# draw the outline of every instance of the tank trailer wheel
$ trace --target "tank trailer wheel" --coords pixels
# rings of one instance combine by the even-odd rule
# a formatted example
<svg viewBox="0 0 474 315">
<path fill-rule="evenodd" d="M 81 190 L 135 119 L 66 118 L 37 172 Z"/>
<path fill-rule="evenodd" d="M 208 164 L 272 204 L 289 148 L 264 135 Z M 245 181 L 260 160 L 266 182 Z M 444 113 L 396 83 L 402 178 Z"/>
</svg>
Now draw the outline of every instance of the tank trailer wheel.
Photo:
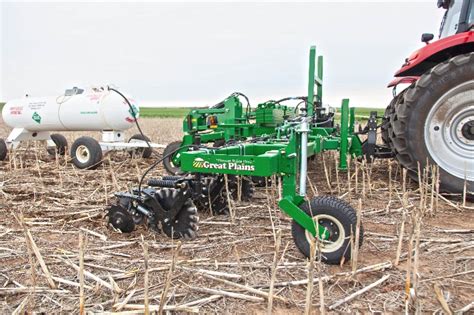
<svg viewBox="0 0 474 315">
<path fill-rule="evenodd" d="M 96 169 L 102 162 L 102 150 L 100 144 L 94 139 L 90 137 L 80 137 L 72 143 L 71 151 L 71 155 L 72 161 L 75 166 L 80 169 Z"/>
<path fill-rule="evenodd" d="M 347 262 L 351 257 L 351 248 L 350 239 L 351 235 L 355 236 L 357 219 L 355 210 L 348 204 L 342 200 L 334 197 L 326 196 L 318 196 L 303 204 L 300 207 L 305 213 L 312 217 L 320 225 L 328 230 L 329 236 L 324 240 L 320 240 L 321 254 L 321 260 L 326 263 L 331 264 L 339 264 L 343 258 Z M 292 236 L 297 247 L 306 257 L 310 257 L 310 245 L 314 238 L 313 235 L 306 230 L 295 221 L 293 219 L 292 226 Z M 363 229 L 361 225 L 360 233 L 359 246 L 362 245 L 363 237 Z"/>
<path fill-rule="evenodd" d="M 108 223 L 108 225 L 117 230 L 123 233 L 131 233 L 135 228 L 135 222 L 132 215 L 125 209 L 119 205 L 112 205 L 108 210 L 106 215 L 106 219 Z"/>
<path fill-rule="evenodd" d="M 417 180 L 418 162 L 423 169 L 427 162 L 431 165 L 437 164 L 440 169 L 440 190 L 445 192 L 463 194 L 465 179 L 468 192 L 474 192 L 474 101 L 472 97 L 474 90 L 474 52 L 454 57 L 449 60 L 434 67 L 428 72 L 421 76 L 417 82 L 409 87 L 391 116 L 391 126 L 393 132 L 389 133 L 390 140 L 393 144 L 398 162 L 409 171 L 410 176 Z M 474 194 L 470 193 L 467 197 L 474 200 Z"/>
<path fill-rule="evenodd" d="M 181 141 L 176 141 L 168 144 L 166 148 L 165 148 L 163 152 L 163 156 L 168 156 L 163 160 L 164 169 L 165 168 L 167 172 L 171 175 L 177 175 L 181 173 L 181 171 L 180 167 L 174 164 L 172 160 L 177 155 L 175 154 L 171 154 L 171 153 L 180 148 L 182 144 Z"/>
<path fill-rule="evenodd" d="M 3 139 L 0 139 L 0 161 L 4 161 L 5 160 L 7 156 L 8 150 L 6 143 Z"/>
<path fill-rule="evenodd" d="M 129 152 L 132 158 L 134 157 L 149 158 L 150 158 L 152 153 L 152 149 L 148 147 L 144 148 L 138 148 L 133 150 Z M 140 134 L 135 134 L 130 138 L 128 142 L 131 143 L 138 142 L 142 142 L 146 144 L 145 140 L 149 143 L 151 142 L 149 138 Z"/>
<path fill-rule="evenodd" d="M 53 157 L 56 153 L 59 155 L 64 156 L 67 150 L 68 144 L 67 139 L 61 134 L 51 134 L 50 136 L 51 140 L 55 143 L 55 147 L 46 148 L 49 155 L 53 155 Z"/>
<path fill-rule="evenodd" d="M 176 239 L 183 238 L 187 240 L 195 239 L 197 235 L 199 218 L 197 214 L 197 209 L 190 197 L 184 203 L 176 216 L 168 222 L 163 221 L 161 227 L 164 233 L 169 237 Z M 174 206 L 174 195 L 178 190 L 171 188 L 162 188 L 156 192 L 155 197 L 164 209 L 168 211 Z"/>
</svg>

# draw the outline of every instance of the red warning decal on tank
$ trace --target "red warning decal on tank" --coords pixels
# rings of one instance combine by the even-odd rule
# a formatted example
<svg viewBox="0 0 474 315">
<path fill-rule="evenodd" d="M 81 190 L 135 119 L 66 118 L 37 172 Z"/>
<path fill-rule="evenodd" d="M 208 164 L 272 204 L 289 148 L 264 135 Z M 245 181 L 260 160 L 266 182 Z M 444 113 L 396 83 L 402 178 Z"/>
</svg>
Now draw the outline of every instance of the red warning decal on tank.
<svg viewBox="0 0 474 315">
<path fill-rule="evenodd" d="M 99 102 L 99 101 L 101 97 L 101 95 L 99 94 L 91 94 L 87 96 L 90 100 L 91 101 L 95 101 Z"/>
<path fill-rule="evenodd" d="M 14 107 L 10 107 L 10 114 L 13 115 L 21 115 L 23 110 L 23 106 L 12 106 Z"/>
</svg>

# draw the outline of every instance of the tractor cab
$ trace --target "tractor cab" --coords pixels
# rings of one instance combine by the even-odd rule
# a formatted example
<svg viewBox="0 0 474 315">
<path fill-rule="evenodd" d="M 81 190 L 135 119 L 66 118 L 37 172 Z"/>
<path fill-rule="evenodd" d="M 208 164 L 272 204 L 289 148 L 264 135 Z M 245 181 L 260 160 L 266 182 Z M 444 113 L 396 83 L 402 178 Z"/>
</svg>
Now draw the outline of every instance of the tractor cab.
<svg viewBox="0 0 474 315">
<path fill-rule="evenodd" d="M 466 32 L 474 28 L 474 0 L 438 0 L 438 7 L 446 10 L 445 14 L 441 23 L 439 38 L 443 38 L 454 35 L 460 33 Z"/>
</svg>

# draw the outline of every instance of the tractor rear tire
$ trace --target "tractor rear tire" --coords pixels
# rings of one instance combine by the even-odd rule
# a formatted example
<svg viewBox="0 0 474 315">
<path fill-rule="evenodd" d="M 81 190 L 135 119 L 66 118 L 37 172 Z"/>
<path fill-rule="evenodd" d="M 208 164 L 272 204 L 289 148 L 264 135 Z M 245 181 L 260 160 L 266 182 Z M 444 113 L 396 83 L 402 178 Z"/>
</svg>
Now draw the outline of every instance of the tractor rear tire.
<svg viewBox="0 0 474 315">
<path fill-rule="evenodd" d="M 181 174 L 181 169 L 179 166 L 175 165 L 174 164 L 172 160 L 175 155 L 175 151 L 179 149 L 181 147 L 182 143 L 181 141 L 174 141 L 176 142 L 169 143 L 165 149 L 164 148 L 163 156 L 165 157 L 163 161 L 164 168 L 165 168 L 167 172 L 171 175 L 177 175 Z"/>
<path fill-rule="evenodd" d="M 71 148 L 71 155 L 72 161 L 75 166 L 80 169 L 88 169 L 92 170 L 95 169 L 101 165 L 103 156 L 102 149 L 99 143 L 93 138 L 84 136 L 85 137 L 81 137 L 74 141 Z"/>
<path fill-rule="evenodd" d="M 5 160 L 7 156 L 8 150 L 6 143 L 3 139 L 0 139 L 0 161 L 4 161 Z"/>
<path fill-rule="evenodd" d="M 395 108 L 404 100 L 404 95 L 406 94 L 407 88 L 393 98 L 389 105 L 387 107 L 384 114 L 383 121 L 381 128 L 381 136 L 383 143 L 393 151 L 394 151 L 393 142 L 392 144 L 390 136 L 393 132 L 393 130 L 391 122 L 393 118 L 395 112 Z"/>
<path fill-rule="evenodd" d="M 474 91 L 474 52 L 454 57 L 434 67 L 428 72 L 421 76 L 419 80 L 407 89 L 402 98 L 395 106 L 394 111 L 390 117 L 390 124 L 389 137 L 394 149 L 394 152 L 399 163 L 408 170 L 411 177 L 417 180 L 418 163 L 421 170 L 428 165 L 439 165 L 440 174 L 440 191 L 445 192 L 459 194 L 463 193 L 465 182 L 468 193 L 466 198 L 474 200 L 474 102 L 472 98 Z"/>
<path fill-rule="evenodd" d="M 61 134 L 51 134 L 50 136 L 51 140 L 55 143 L 55 147 L 49 147 L 47 150 L 48 154 L 53 155 L 53 157 L 56 153 L 59 155 L 64 156 L 67 150 L 68 144 L 67 139 Z"/>
<path fill-rule="evenodd" d="M 357 217 L 354 209 L 348 204 L 342 200 L 331 196 L 318 196 L 303 204 L 300 207 L 306 214 L 310 216 L 320 224 L 329 230 L 329 240 L 321 241 L 321 261 L 330 264 L 339 264 L 343 261 L 348 261 L 351 257 L 351 246 L 350 241 L 351 235 L 356 236 L 356 231 Z M 305 256 L 309 258 L 311 253 L 310 246 L 313 236 L 293 219 L 292 226 L 292 236 L 297 247 Z M 359 236 L 359 246 L 361 246 L 363 241 L 363 228 L 361 224 Z"/>
</svg>

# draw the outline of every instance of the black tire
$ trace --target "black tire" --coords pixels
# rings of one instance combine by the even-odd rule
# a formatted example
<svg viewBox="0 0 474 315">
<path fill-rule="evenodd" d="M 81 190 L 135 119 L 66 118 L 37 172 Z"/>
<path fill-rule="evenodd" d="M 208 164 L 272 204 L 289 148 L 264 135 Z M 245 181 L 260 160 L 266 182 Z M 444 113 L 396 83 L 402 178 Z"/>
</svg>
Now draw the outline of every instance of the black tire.
<svg viewBox="0 0 474 315">
<path fill-rule="evenodd" d="M 95 169 L 101 165 L 103 156 L 101 147 L 99 143 L 94 139 L 90 137 L 80 137 L 72 143 L 71 151 L 71 155 L 72 161 L 75 166 L 80 169 Z"/>
<path fill-rule="evenodd" d="M 175 239 L 183 238 L 187 240 L 195 239 L 197 235 L 199 218 L 197 214 L 197 209 L 190 197 L 184 203 L 175 218 L 168 222 L 162 222 L 162 231 L 169 237 Z M 168 212 L 174 205 L 174 199 L 173 197 L 176 191 L 175 189 L 161 188 L 155 195 L 163 208 Z"/>
<path fill-rule="evenodd" d="M 383 142 L 391 149 L 394 154 L 397 152 L 390 138 L 393 136 L 393 129 L 392 122 L 394 118 L 395 113 L 395 109 L 399 106 L 404 102 L 404 97 L 409 88 L 407 88 L 394 97 L 386 109 L 384 115 L 383 123 L 381 127 L 381 134 Z"/>
<path fill-rule="evenodd" d="M 317 216 L 325 216 L 318 222 L 326 227 L 330 232 L 330 238 L 334 241 L 335 245 L 329 244 L 335 248 L 325 248 L 322 244 L 321 260 L 328 264 L 339 264 L 344 257 L 344 261 L 350 260 L 351 256 L 350 234 L 355 236 L 357 219 L 355 210 L 348 204 L 342 200 L 331 196 L 319 196 L 314 198 L 309 202 L 302 204 L 300 208 L 307 214 L 312 217 Z M 306 230 L 295 221 L 293 219 L 292 226 L 292 236 L 297 247 L 306 257 L 310 257 L 310 242 L 306 234 Z M 360 247 L 363 241 L 363 229 L 361 224 L 359 242 Z"/>
<path fill-rule="evenodd" d="M 399 163 L 408 170 L 411 177 L 417 181 L 418 161 L 421 168 L 425 168 L 427 161 L 432 165 L 440 165 L 440 191 L 459 194 L 463 192 L 464 184 L 464 176 L 445 169 L 440 163 L 436 162 L 435 158 L 429 150 L 426 138 L 434 137 L 436 131 L 444 135 L 445 122 L 451 119 L 446 112 L 442 114 L 445 119 L 435 121 L 442 127 L 434 127 L 429 134 L 425 134 L 425 124 L 429 125 L 433 121 L 428 118 L 432 109 L 436 110 L 437 101 L 446 97 L 452 91 L 461 86 L 472 81 L 474 77 L 474 53 L 457 56 L 432 68 L 429 72 L 422 75 L 418 81 L 408 88 L 400 101 L 396 104 L 390 119 L 389 139 L 394 148 L 394 152 Z M 456 115 L 456 108 L 460 108 L 460 113 L 468 107 L 464 103 L 458 104 L 454 103 L 448 104 L 452 110 L 451 115 Z M 467 180 L 467 191 L 474 192 L 474 180 Z M 438 154 L 438 161 L 447 165 L 456 165 L 456 162 L 445 159 L 440 159 Z M 455 144 L 444 141 L 448 150 L 454 150 Z M 474 169 L 474 159 L 465 158 L 473 163 L 470 169 Z M 474 91 L 468 86 L 468 93 Z M 468 198 L 472 199 L 474 195 L 470 194 Z M 447 100 L 451 101 L 455 97 L 451 97 Z M 470 144 L 471 150 L 474 146 Z"/>
<path fill-rule="evenodd" d="M 216 148 L 224 146 L 226 143 L 225 139 L 218 139 L 220 140 L 216 140 L 213 144 L 213 147 Z"/>
<path fill-rule="evenodd" d="M 61 134 L 51 134 L 50 136 L 51 140 L 55 143 L 55 147 L 51 147 L 47 149 L 48 154 L 53 156 L 56 154 L 63 156 L 65 155 L 67 150 L 68 144 L 67 139 Z"/>
<path fill-rule="evenodd" d="M 4 161 L 6 158 L 8 153 L 8 149 L 6 143 L 3 139 L 0 139 L 0 161 Z"/>
<path fill-rule="evenodd" d="M 153 150 L 149 147 L 145 147 L 147 148 L 139 148 L 132 150 L 134 151 L 129 151 L 130 155 L 133 157 L 150 158 L 152 154 Z M 128 141 L 129 143 L 134 140 L 139 140 L 141 141 L 150 143 L 151 141 L 149 138 L 140 134 L 134 134 Z"/>
<path fill-rule="evenodd" d="M 177 150 L 181 147 L 182 143 L 181 141 L 174 141 L 176 142 L 169 143 L 165 149 L 164 148 L 163 156 L 167 157 L 163 160 L 164 169 L 165 168 L 167 172 L 171 175 L 177 175 L 181 173 L 181 168 L 173 164 L 172 160 L 175 154 L 176 153 L 172 153 Z"/>
<path fill-rule="evenodd" d="M 383 141 L 383 143 L 389 147 L 391 147 L 391 143 L 389 135 L 390 117 L 392 113 L 393 113 L 395 108 L 395 104 L 401 95 L 399 94 L 395 96 L 385 110 L 383 119 L 381 127 L 381 137 Z"/>
</svg>

